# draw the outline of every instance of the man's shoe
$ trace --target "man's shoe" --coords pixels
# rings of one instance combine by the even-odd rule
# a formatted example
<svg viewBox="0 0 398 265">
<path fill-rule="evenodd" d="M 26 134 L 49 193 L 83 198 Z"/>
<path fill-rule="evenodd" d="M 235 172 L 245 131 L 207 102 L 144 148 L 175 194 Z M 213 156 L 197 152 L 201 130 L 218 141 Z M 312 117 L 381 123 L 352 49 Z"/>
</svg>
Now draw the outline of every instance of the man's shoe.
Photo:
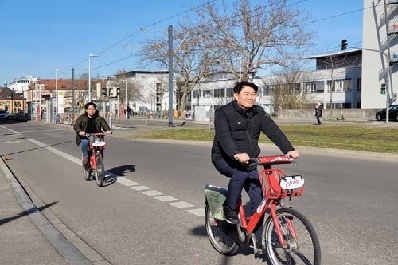
<svg viewBox="0 0 398 265">
<path fill-rule="evenodd" d="M 88 164 L 88 157 L 83 157 L 82 162 L 83 166 L 85 166 L 85 168 Z"/>
<path fill-rule="evenodd" d="M 234 224 L 239 224 L 240 222 L 237 211 L 233 209 L 228 206 L 224 206 L 224 215 L 227 221 Z"/>
</svg>

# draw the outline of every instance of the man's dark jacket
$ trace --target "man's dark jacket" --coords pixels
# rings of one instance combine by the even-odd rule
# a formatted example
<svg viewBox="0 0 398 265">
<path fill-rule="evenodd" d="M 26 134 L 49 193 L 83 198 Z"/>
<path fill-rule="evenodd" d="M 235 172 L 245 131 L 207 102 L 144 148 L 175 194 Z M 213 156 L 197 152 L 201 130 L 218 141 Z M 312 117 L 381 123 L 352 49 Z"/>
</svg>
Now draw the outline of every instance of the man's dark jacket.
<svg viewBox="0 0 398 265">
<path fill-rule="evenodd" d="M 230 165 L 241 166 L 239 161 L 234 160 L 233 156 L 238 153 L 247 153 L 252 158 L 257 157 L 260 153 L 260 149 L 258 143 L 258 139 L 262 131 L 269 139 L 275 143 L 284 154 L 294 149 L 291 143 L 273 120 L 269 117 L 261 106 L 255 105 L 250 109 L 246 110 L 240 107 L 235 100 L 216 110 L 214 123 L 215 129 L 215 135 L 212 150 L 212 162 L 216 163 L 220 158 L 224 158 Z"/>
<path fill-rule="evenodd" d="M 79 116 L 75 123 L 74 128 L 74 129 L 76 133 L 76 145 L 80 146 L 81 138 L 79 135 L 79 132 L 82 131 L 86 132 L 88 125 L 88 120 L 89 118 L 86 111 L 85 113 Z M 97 132 L 108 131 L 112 130 L 111 129 L 104 118 L 100 116 L 98 110 L 97 110 L 93 117 L 96 129 Z"/>
</svg>

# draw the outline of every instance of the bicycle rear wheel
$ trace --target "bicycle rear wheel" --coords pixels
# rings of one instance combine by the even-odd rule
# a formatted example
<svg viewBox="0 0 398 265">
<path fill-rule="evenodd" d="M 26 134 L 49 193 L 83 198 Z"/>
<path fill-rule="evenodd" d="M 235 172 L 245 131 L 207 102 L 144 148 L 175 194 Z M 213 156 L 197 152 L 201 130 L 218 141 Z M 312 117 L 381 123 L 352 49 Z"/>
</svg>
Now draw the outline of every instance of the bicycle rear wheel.
<svg viewBox="0 0 398 265">
<path fill-rule="evenodd" d="M 205 225 L 207 234 L 209 238 L 211 244 L 216 251 L 222 254 L 230 256 L 235 255 L 239 247 L 239 245 L 227 234 L 228 227 L 226 226 L 230 225 L 226 221 L 214 219 L 210 210 L 208 203 L 206 203 L 205 212 Z"/>
<path fill-rule="evenodd" d="M 285 248 L 280 244 L 273 220 L 271 216 L 269 216 L 264 225 L 262 241 L 263 245 L 266 249 L 267 257 L 271 265 L 287 265 L 291 264 L 297 265 L 301 264 L 310 265 L 321 265 L 321 250 L 318 237 L 312 225 L 306 217 L 295 209 L 289 208 L 279 208 L 276 212 L 284 239 L 287 244 L 287 248 Z M 296 233 L 295 237 L 292 232 Z"/>
<path fill-rule="evenodd" d="M 96 167 L 95 174 L 96 182 L 99 187 L 103 187 L 104 181 L 105 172 L 104 169 L 103 160 L 100 154 L 97 153 L 96 156 Z"/>
</svg>

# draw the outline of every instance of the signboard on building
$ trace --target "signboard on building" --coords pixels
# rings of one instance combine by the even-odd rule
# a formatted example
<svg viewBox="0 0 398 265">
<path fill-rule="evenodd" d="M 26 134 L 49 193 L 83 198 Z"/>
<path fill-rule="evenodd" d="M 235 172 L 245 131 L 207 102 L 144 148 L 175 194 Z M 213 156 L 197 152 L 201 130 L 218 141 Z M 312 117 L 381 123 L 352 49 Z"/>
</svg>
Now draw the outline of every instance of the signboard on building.
<svg viewBox="0 0 398 265">
<path fill-rule="evenodd" d="M 57 111 L 59 114 L 63 114 L 64 112 L 64 92 L 60 91 L 58 93 L 58 100 L 57 100 L 58 102 Z"/>
</svg>

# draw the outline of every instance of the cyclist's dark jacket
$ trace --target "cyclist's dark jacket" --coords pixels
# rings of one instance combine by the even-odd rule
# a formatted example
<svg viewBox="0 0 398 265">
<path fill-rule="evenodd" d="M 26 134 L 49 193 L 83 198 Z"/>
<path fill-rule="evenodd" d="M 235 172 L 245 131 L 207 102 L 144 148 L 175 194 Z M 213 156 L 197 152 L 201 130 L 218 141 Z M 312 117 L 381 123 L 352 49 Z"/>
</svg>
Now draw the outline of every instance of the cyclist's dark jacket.
<svg viewBox="0 0 398 265">
<path fill-rule="evenodd" d="M 257 157 L 260 153 L 260 149 L 258 143 L 258 139 L 262 131 L 269 139 L 275 143 L 284 154 L 295 149 L 285 135 L 274 121 L 269 117 L 261 106 L 255 105 L 248 111 L 240 107 L 235 100 L 221 107 L 216 110 L 214 123 L 215 129 L 215 135 L 212 150 L 212 162 L 214 163 L 223 158 L 231 165 L 241 168 L 240 162 L 233 159 L 233 156 L 238 153 L 247 153 L 252 158 Z"/>
<path fill-rule="evenodd" d="M 79 116 L 75 123 L 74 128 L 74 129 L 76 133 L 76 145 L 80 146 L 81 138 L 78 133 L 81 131 L 87 132 L 89 122 L 89 118 L 87 114 L 87 112 L 85 112 L 85 113 Z M 95 132 L 110 131 L 111 129 L 104 118 L 100 116 L 98 111 L 98 109 L 94 115 L 93 115 L 92 119 L 94 119 L 95 127 Z M 91 133 L 95 133 L 93 132 L 88 132 Z"/>
</svg>

